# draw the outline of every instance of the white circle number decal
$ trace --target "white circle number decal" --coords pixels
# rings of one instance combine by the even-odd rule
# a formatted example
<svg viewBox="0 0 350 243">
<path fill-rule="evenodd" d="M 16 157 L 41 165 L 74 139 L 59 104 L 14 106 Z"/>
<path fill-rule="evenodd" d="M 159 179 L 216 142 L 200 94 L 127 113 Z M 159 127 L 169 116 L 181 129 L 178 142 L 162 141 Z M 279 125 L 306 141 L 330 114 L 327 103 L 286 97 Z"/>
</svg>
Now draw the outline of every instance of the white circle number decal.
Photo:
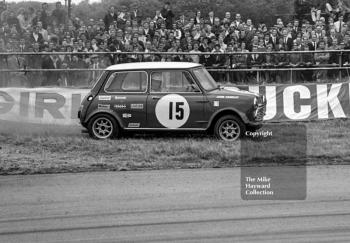
<svg viewBox="0 0 350 243">
<path fill-rule="evenodd" d="M 172 129 L 179 128 L 184 125 L 187 121 L 189 117 L 190 112 L 190 108 L 188 103 L 186 99 L 182 96 L 175 94 L 170 94 L 165 96 L 164 96 L 157 102 L 155 110 L 157 119 L 163 126 Z"/>
</svg>

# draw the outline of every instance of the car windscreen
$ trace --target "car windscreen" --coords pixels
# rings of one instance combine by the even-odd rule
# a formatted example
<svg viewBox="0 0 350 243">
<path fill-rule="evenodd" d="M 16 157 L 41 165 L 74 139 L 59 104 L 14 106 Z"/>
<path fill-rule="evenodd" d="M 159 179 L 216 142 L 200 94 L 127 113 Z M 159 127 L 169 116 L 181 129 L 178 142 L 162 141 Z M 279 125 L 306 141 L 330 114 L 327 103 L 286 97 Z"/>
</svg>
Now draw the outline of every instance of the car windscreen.
<svg viewBox="0 0 350 243">
<path fill-rule="evenodd" d="M 196 68 L 198 69 L 194 69 L 193 72 L 197 79 L 200 83 L 203 88 L 207 91 L 209 91 L 217 88 L 218 86 L 217 84 L 208 71 L 204 68 Z"/>
</svg>

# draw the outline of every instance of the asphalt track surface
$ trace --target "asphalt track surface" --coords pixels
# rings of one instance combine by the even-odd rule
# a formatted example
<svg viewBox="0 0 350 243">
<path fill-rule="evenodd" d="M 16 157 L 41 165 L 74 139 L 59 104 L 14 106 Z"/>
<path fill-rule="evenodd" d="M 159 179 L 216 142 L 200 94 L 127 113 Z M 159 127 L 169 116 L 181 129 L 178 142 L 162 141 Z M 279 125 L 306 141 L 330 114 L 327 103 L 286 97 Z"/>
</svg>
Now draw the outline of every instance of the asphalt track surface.
<svg viewBox="0 0 350 243">
<path fill-rule="evenodd" d="M 0 177 L 0 242 L 164 242 L 350 242 L 350 166 L 324 166 L 307 168 L 307 199 L 302 201 L 242 201 L 240 194 L 240 169 L 186 170 L 129 172 L 121 172 L 20 176 L 8 176 Z"/>
</svg>

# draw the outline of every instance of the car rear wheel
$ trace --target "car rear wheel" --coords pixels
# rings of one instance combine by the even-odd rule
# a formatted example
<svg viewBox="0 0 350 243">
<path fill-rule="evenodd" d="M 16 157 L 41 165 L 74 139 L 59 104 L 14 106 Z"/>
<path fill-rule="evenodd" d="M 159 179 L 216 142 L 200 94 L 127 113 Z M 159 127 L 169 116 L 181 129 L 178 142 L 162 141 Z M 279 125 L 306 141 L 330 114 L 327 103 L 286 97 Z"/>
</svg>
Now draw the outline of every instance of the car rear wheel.
<svg viewBox="0 0 350 243">
<path fill-rule="evenodd" d="M 241 119 L 236 116 L 232 115 L 228 115 L 221 117 L 216 123 L 214 129 L 214 135 L 219 139 L 226 141 L 235 141 L 242 137 L 245 132 L 245 126 L 242 122 Z"/>
<path fill-rule="evenodd" d="M 119 137 L 120 133 L 120 129 L 115 119 L 111 116 L 107 114 L 99 114 L 101 115 L 97 115 L 91 119 L 88 125 L 88 128 L 89 134 L 92 138 L 99 139 L 108 139 L 112 138 Z"/>
</svg>

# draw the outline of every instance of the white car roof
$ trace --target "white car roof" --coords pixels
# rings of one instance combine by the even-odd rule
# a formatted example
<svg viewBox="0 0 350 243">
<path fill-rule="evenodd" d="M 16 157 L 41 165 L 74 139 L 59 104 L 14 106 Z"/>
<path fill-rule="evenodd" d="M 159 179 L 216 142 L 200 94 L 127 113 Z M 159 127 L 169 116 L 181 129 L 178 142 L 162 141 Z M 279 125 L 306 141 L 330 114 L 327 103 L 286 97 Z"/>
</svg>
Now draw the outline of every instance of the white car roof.
<svg viewBox="0 0 350 243">
<path fill-rule="evenodd" d="M 131 70 L 139 70 L 158 69 L 186 69 L 190 68 L 199 67 L 201 66 L 201 64 L 186 62 L 135 62 L 137 63 L 132 63 L 118 64 L 107 67 L 106 70 L 110 71 Z"/>
</svg>

